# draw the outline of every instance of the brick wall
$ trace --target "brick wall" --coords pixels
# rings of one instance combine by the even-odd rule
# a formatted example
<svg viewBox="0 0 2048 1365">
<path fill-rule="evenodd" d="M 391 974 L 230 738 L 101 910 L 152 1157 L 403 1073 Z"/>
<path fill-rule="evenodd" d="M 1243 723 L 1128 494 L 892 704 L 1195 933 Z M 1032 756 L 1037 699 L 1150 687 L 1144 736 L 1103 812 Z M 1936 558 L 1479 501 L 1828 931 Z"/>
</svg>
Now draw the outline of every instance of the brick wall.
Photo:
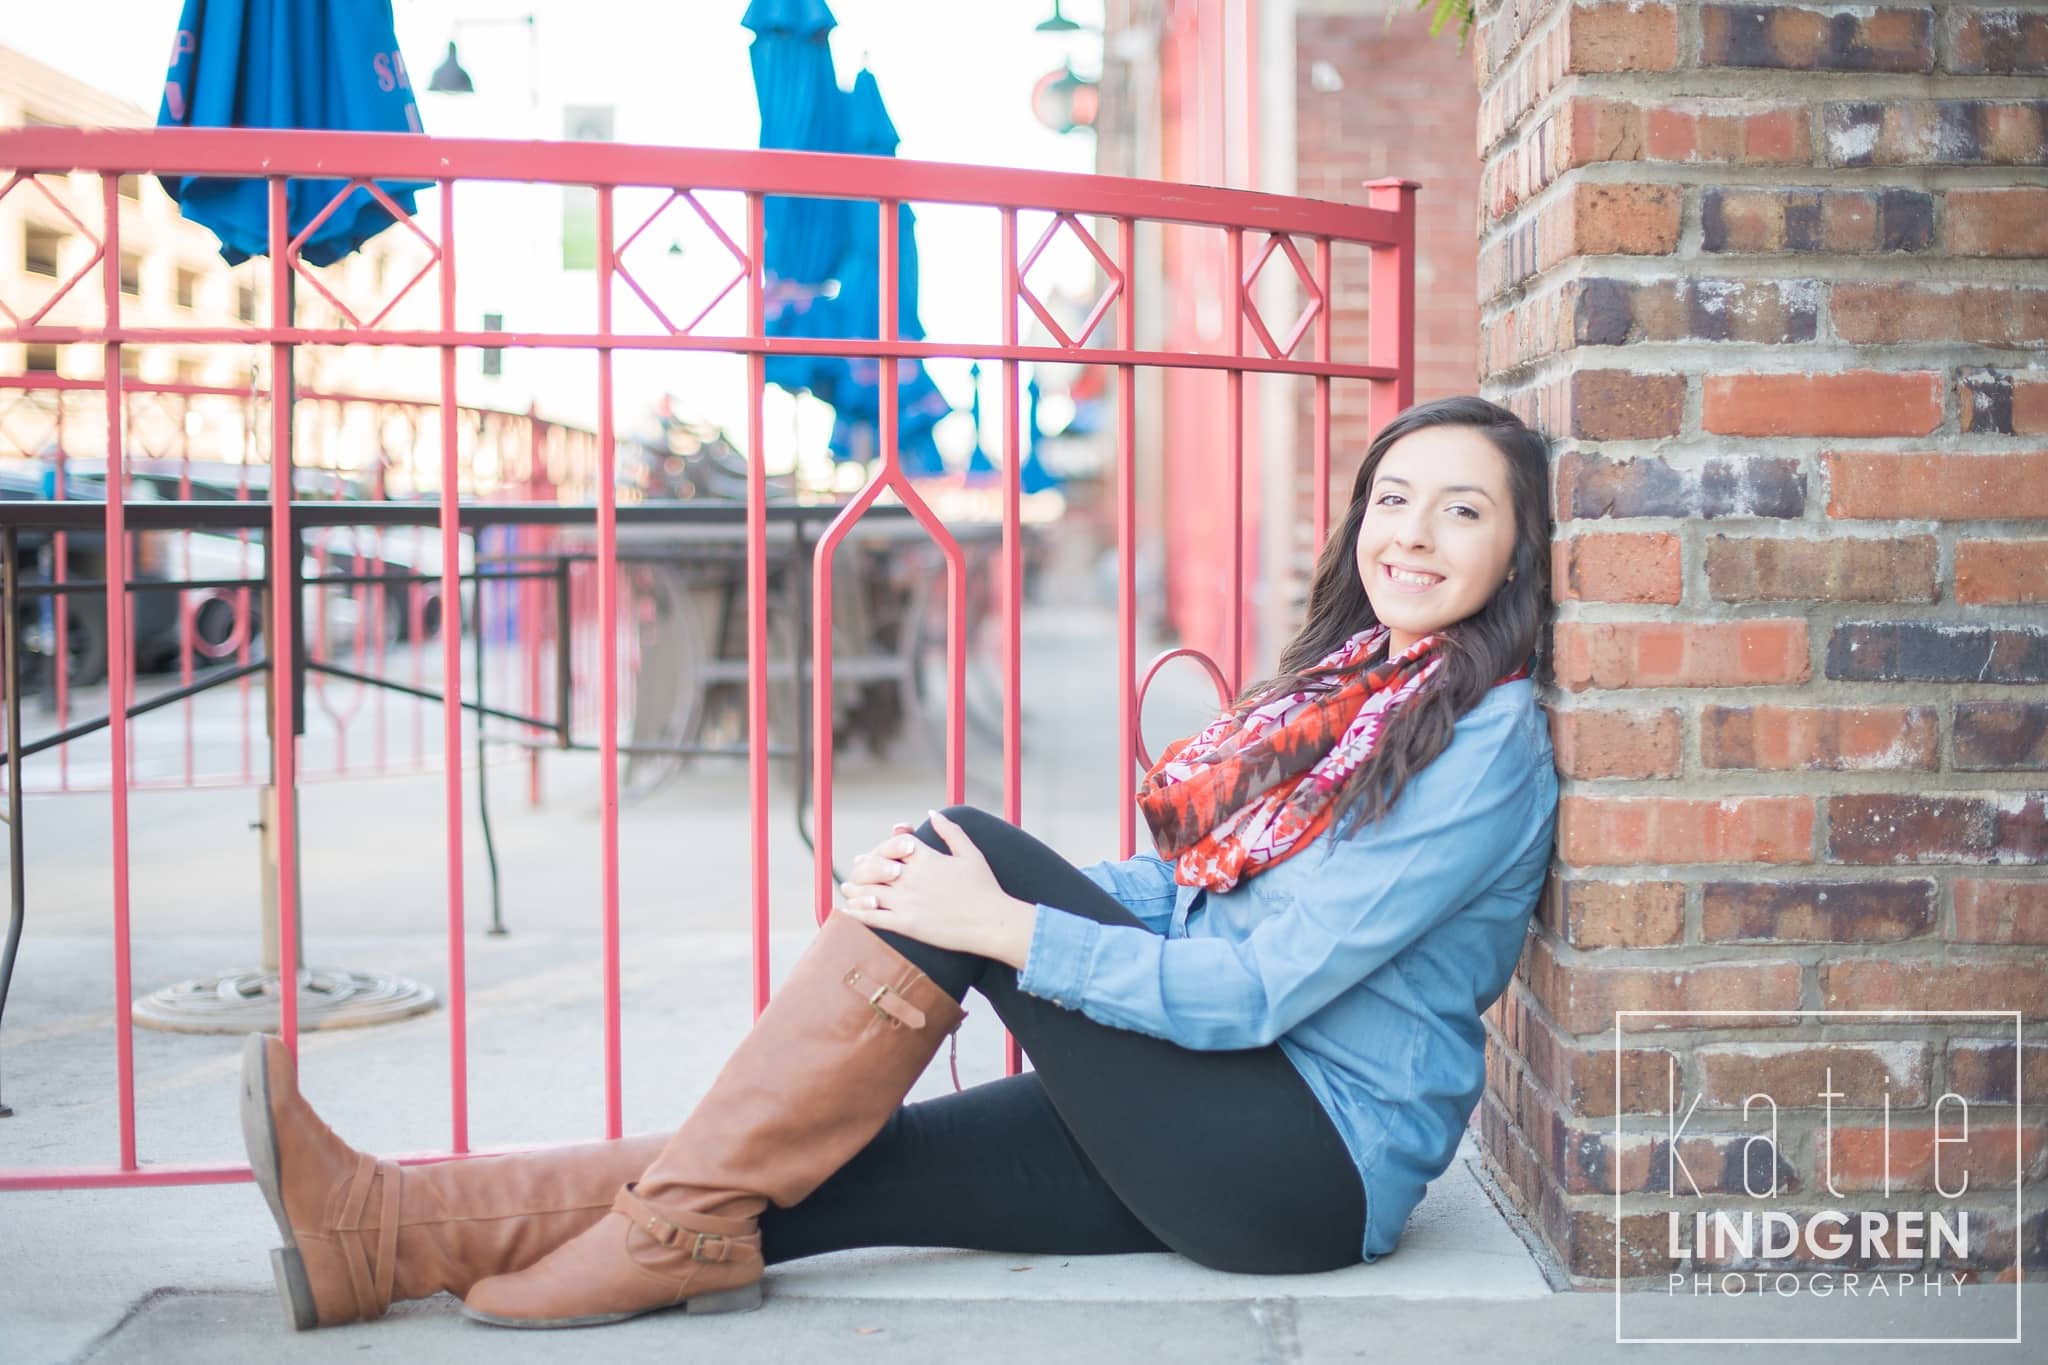
<svg viewBox="0 0 2048 1365">
<path fill-rule="evenodd" d="M 1490 0 L 1473 37 L 1482 161 L 1479 274 L 1484 389 L 1556 435 L 1556 684 L 1548 696 L 1564 788 L 1557 865 L 1516 980 L 1487 1020 L 1494 1044 L 1480 1120 L 1489 1163 L 1581 1284 L 1623 1275 L 1666 1272 L 1667 1078 L 1717 1113 L 1679 1153 L 1708 1192 L 1741 1190 L 1735 1106 L 1762 1077 L 1815 1097 L 1824 1065 L 1847 1091 L 1830 1149 L 1850 1207 L 1878 1178 L 1880 1092 L 1891 1093 L 1893 1195 L 1867 1208 L 1930 1207 L 1932 1102 L 1946 1091 L 1971 1100 L 1966 1206 L 1981 1221 L 1976 1261 L 2011 1264 L 2015 1162 L 2039 1211 L 2048 1135 L 2014 1111 L 2013 1078 L 2048 1093 L 2048 365 L 2048 7 L 1952 5 L 1858 7 Z M 1816 1021 L 1635 1032 L 1614 1046 L 1616 1010 L 1974 1008 L 2024 1011 L 2026 1040 L 2017 1059 L 2011 1025 L 1894 1028 L 1885 1044 L 1822 1046 Z M 1807 1208 L 1845 1203 L 1812 1188 L 1824 1140 L 1818 1099 L 1783 1111 L 1780 1162 L 1803 1177 Z M 2031 1265 L 2048 1258 L 2048 1213 L 2032 1212 L 2021 1231 Z"/>
</svg>

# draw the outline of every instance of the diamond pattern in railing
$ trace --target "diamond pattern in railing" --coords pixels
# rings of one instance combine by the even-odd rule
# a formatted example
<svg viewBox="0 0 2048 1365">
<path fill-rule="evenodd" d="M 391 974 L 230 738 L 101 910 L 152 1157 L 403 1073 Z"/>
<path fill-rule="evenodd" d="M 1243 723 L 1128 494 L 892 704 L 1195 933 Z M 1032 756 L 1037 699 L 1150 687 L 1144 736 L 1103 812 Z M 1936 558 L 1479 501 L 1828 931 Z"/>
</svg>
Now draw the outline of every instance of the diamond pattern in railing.
<svg viewBox="0 0 2048 1365">
<path fill-rule="evenodd" d="M 287 246 L 287 258 L 292 269 L 353 326 L 361 330 L 375 330 L 399 303 L 433 268 L 441 259 L 440 248 L 418 225 L 376 182 L 359 178 L 350 181 Z M 389 213 L 396 223 L 409 231 L 425 248 L 428 258 L 367 321 L 332 291 L 300 257 L 302 247 L 318 229 L 358 189 L 366 190 Z"/>
<path fill-rule="evenodd" d="M 615 272 L 647 306 L 672 336 L 690 335 L 731 292 L 749 278 L 752 266 L 746 255 L 695 197 L 693 191 L 677 189 L 619 245 L 615 253 Z M 678 199 L 686 204 L 735 261 L 736 271 L 684 325 L 677 326 L 632 273 L 626 262 L 625 255 L 637 240 L 667 214 Z"/>
<path fill-rule="evenodd" d="M 1245 318 L 1271 358 L 1280 359 L 1291 355 L 1310 325 L 1323 310 L 1326 302 L 1323 291 L 1287 234 L 1276 233 L 1269 236 L 1265 246 L 1241 282 L 1241 298 Z M 1276 345 L 1256 306 L 1254 286 L 1260 273 L 1277 250 L 1286 256 L 1307 296 L 1307 301 L 1282 342 Z"/>
<path fill-rule="evenodd" d="M 1079 349 L 1084 345 L 1126 287 L 1124 275 L 1109 255 L 1071 213 L 1062 211 L 1056 215 L 1020 266 L 1018 272 L 1018 295 L 1064 349 Z M 1027 276 L 1063 226 L 1070 230 L 1098 264 L 1110 282 L 1085 318 L 1078 337 L 1070 337 L 1030 287 Z"/>
<path fill-rule="evenodd" d="M 0 192 L 0 201 L 24 182 L 32 185 L 65 220 L 93 245 L 92 254 L 79 268 L 59 283 L 42 305 L 27 313 L 17 311 L 6 299 L 0 299 L 0 311 L 18 328 L 33 327 L 82 279 L 102 261 L 106 250 L 103 240 L 89 229 L 51 190 L 32 174 L 17 171 Z"/>
</svg>

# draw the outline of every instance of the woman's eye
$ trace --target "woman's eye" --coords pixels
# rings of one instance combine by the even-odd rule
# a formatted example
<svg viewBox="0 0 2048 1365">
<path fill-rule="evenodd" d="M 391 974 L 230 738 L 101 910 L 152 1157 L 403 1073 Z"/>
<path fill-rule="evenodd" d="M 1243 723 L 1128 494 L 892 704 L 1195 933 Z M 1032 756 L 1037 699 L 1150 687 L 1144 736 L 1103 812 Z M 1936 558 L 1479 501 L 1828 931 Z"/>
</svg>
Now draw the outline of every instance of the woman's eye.
<svg viewBox="0 0 2048 1365">
<path fill-rule="evenodd" d="M 1399 500 L 1399 495 L 1390 493 L 1380 495 L 1376 502 L 1380 505 L 1384 505 L 1388 503 L 1390 499 L 1395 500 Z"/>
<path fill-rule="evenodd" d="M 1477 519 L 1478 515 L 1475 509 L 1461 505 L 1453 508 L 1452 510 L 1468 518 Z"/>
</svg>

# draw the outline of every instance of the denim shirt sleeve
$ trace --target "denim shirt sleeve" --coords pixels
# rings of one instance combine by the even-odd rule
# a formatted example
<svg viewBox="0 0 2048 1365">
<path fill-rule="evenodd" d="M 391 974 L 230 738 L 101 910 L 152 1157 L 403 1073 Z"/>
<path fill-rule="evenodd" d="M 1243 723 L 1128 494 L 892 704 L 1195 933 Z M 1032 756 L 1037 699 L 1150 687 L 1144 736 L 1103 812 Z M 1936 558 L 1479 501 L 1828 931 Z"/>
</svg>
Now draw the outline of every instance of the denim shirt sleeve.
<svg viewBox="0 0 2048 1365">
<path fill-rule="evenodd" d="M 1512 707 L 1480 707 L 1460 718 L 1448 748 L 1408 782 L 1389 811 L 1341 842 L 1303 849 L 1294 857 L 1320 860 L 1286 900 L 1239 941 L 1207 936 L 1167 938 L 1129 926 L 1104 925 L 1040 903 L 1020 988 L 1103 1022 L 1207 1051 L 1268 1045 L 1356 984 L 1469 902 L 1501 873 L 1536 821 L 1531 747 L 1519 737 Z"/>
<path fill-rule="evenodd" d="M 1078 869 L 1142 921 L 1153 933 L 1166 934 L 1175 907 L 1177 891 L 1173 865 L 1150 853 L 1141 853 L 1128 860 L 1098 862 Z"/>
</svg>

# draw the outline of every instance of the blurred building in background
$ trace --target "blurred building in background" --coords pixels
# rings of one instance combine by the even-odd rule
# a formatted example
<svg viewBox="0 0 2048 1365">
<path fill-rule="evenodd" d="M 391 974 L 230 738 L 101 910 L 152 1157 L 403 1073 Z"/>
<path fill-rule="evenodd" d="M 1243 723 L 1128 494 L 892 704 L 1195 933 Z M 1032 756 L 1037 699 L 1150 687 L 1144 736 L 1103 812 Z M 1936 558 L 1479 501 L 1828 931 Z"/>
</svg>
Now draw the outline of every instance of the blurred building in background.
<svg viewBox="0 0 2048 1365">
<path fill-rule="evenodd" d="M 229 268 L 212 233 L 186 219 L 153 176 L 123 176 L 117 186 L 119 287 L 122 317 L 132 325 L 251 327 L 271 317 L 270 263 L 261 257 Z M 250 390 L 268 394 L 269 349 L 253 339 L 246 344 L 124 346 L 122 366 L 136 387 L 128 454 L 235 464 L 268 459 L 268 422 L 250 419 Z M 87 327 L 105 322 L 106 309 L 98 267 L 87 270 L 99 248 L 103 190 L 98 176 L 41 176 L 0 198 L 0 303 L 26 317 L 62 291 L 45 321 Z M 99 382 L 104 354 L 96 345 L 47 346 L 0 342 L 0 373 L 23 381 L 0 406 L 0 458 L 46 456 L 60 443 L 68 456 L 97 461 L 105 455 L 104 398 L 96 388 L 66 389 L 58 381 Z M 10 49 L 0 46 L 0 128 L 44 124 L 145 127 L 155 122 L 143 110 Z M 396 347 L 307 347 L 298 352 L 300 390 L 432 401 L 439 391 L 433 353 Z M 391 429 L 370 404 L 345 405 L 353 430 L 326 433 L 310 413 L 298 461 L 303 467 L 358 466 L 379 456 L 402 465 L 416 440 L 435 436 L 429 423 Z M 357 306 L 395 296 L 427 257 L 425 245 L 402 227 L 373 238 L 359 254 L 313 273 L 338 296 Z M 432 325 L 435 299 L 429 282 L 401 298 L 385 325 Z M 335 307 L 303 283 L 297 292 L 298 319 L 309 327 L 345 326 Z"/>
<path fill-rule="evenodd" d="M 1476 93 L 1470 59 L 1449 31 L 1430 37 L 1427 18 L 1394 0 L 1108 0 L 1097 164 L 1101 172 L 1364 204 L 1368 180 L 1395 175 L 1419 181 L 1416 340 L 1416 401 L 1476 391 L 1478 378 Z M 1314 554 L 1308 381 L 1271 379 L 1246 383 L 1247 657 L 1272 660 L 1300 620 Z M 1148 371 L 1137 429 L 1143 471 L 1141 516 L 1187 528 L 1203 544 L 1227 543 L 1230 504 L 1213 493 L 1227 479 L 1230 429 L 1222 374 Z M 1167 230 L 1140 234 L 1139 345 L 1195 352 L 1229 348 L 1227 243 L 1222 233 Z M 1166 615 L 1186 643 L 1216 654 L 1223 645 L 1229 566 L 1208 556 L 1182 556 L 1166 568 Z M 1340 509 L 1368 439 L 1366 385 L 1332 385 L 1331 499 Z M 1335 257 L 1334 355 L 1362 361 L 1367 335 L 1366 260 L 1363 250 Z M 1260 273 L 1257 298 L 1263 318 L 1293 318 L 1305 302 L 1284 260 Z"/>
</svg>

